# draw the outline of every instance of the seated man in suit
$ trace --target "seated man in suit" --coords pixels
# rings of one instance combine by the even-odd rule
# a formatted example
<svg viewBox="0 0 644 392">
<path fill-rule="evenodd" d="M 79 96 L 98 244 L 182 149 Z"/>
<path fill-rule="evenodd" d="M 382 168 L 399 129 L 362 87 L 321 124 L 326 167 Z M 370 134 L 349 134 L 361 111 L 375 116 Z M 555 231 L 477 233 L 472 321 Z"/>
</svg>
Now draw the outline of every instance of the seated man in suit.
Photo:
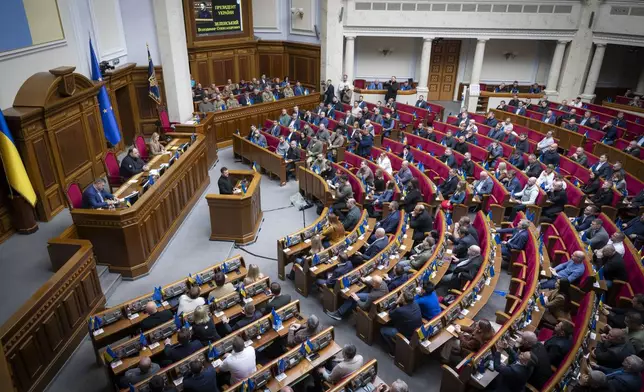
<svg viewBox="0 0 644 392">
<path fill-rule="evenodd" d="M 598 121 L 596 116 L 591 116 L 589 122 L 585 125 L 588 127 L 597 130 L 599 130 L 601 125 L 600 126 L 600 122 Z"/>
<path fill-rule="evenodd" d="M 428 104 L 425 100 L 423 95 L 419 95 L 418 99 L 415 104 L 415 107 L 418 107 L 424 109 L 428 109 Z"/>
<path fill-rule="evenodd" d="M 529 237 L 529 233 L 528 230 L 530 226 L 530 221 L 526 220 L 521 220 L 518 224 L 516 228 L 510 228 L 498 230 L 497 231 L 498 234 L 513 233 L 511 237 L 506 241 L 501 242 L 502 255 L 504 260 L 510 260 L 511 254 L 511 250 L 524 250 Z"/>
<path fill-rule="evenodd" d="M 636 354 L 633 346 L 627 338 L 626 329 L 611 328 L 607 333 L 601 335 L 601 342 L 598 343 L 594 349 L 593 356 L 596 361 L 597 365 L 611 369 L 619 369 L 627 357 Z"/>
<path fill-rule="evenodd" d="M 175 363 L 192 354 L 203 347 L 203 346 L 199 340 L 191 341 L 192 334 L 190 329 L 186 328 L 181 328 L 178 333 L 178 343 L 173 346 L 172 341 L 169 337 L 165 341 L 164 353 L 166 357 L 171 363 Z"/>
<path fill-rule="evenodd" d="M 573 224 L 576 230 L 580 233 L 586 230 L 590 227 L 593 220 L 596 219 L 599 214 L 599 208 L 594 205 L 586 206 L 581 216 L 574 218 L 569 218 Z"/>
<path fill-rule="evenodd" d="M 630 155 L 634 157 L 639 158 L 640 154 L 640 149 L 638 143 L 637 145 L 637 141 L 634 140 L 629 142 L 629 144 L 623 151 Z"/>
<path fill-rule="evenodd" d="M 609 238 L 608 234 L 603 226 L 603 221 L 600 219 L 594 219 L 591 223 L 590 228 L 584 231 L 579 233 L 582 241 L 590 246 L 593 251 L 604 247 L 608 242 Z"/>
<path fill-rule="evenodd" d="M 281 285 L 277 282 L 272 282 L 270 286 L 271 295 L 268 301 L 258 309 L 265 315 L 269 313 L 273 309 L 278 309 L 289 304 L 291 301 L 291 296 L 288 294 L 281 294 Z"/>
<path fill-rule="evenodd" d="M 455 168 L 457 164 L 457 162 L 454 156 L 451 148 L 446 148 L 443 155 L 440 156 L 439 159 L 441 161 L 451 168 Z"/>
<path fill-rule="evenodd" d="M 345 315 L 357 306 L 368 313 L 372 304 L 379 299 L 389 293 L 386 283 L 379 274 L 369 280 L 361 278 L 362 283 L 371 288 L 369 292 L 364 292 L 352 293 L 350 298 L 345 301 L 338 309 L 337 311 L 332 312 L 326 311 L 328 316 L 336 320 L 341 321 L 344 315 Z"/>
<path fill-rule="evenodd" d="M 493 390 L 499 392 L 507 392 L 524 391 L 530 377 L 538 361 L 536 355 L 528 351 L 517 354 L 514 350 L 509 347 L 508 343 L 503 340 L 499 340 L 493 348 L 493 353 L 494 369 L 499 373 L 500 377 L 494 381 L 495 388 Z M 505 350 L 508 354 L 508 365 L 501 363 L 501 351 Z"/>
<path fill-rule="evenodd" d="M 437 187 L 439 193 L 440 192 L 444 199 L 448 199 L 455 191 L 457 187 L 459 180 L 457 169 L 453 168 L 449 170 L 449 176 L 444 180 L 442 184 Z"/>
<path fill-rule="evenodd" d="M 413 239 L 415 244 L 421 242 L 425 237 L 425 233 L 431 231 L 433 227 L 433 219 L 429 212 L 425 209 L 424 205 L 419 203 L 415 207 L 411 214 L 411 218 L 409 223 L 410 227 L 414 230 Z"/>
<path fill-rule="evenodd" d="M 561 321 L 555 325 L 554 334 L 551 338 L 544 342 L 544 347 L 545 347 L 552 366 L 559 367 L 564 358 L 572 348 L 572 343 L 573 325 L 569 322 L 565 321 Z"/>
<path fill-rule="evenodd" d="M 490 178 L 488 172 L 482 171 L 479 176 L 479 180 L 475 181 L 473 185 L 473 191 L 474 195 L 481 196 L 486 195 L 491 193 L 494 185 L 494 181 Z"/>
<path fill-rule="evenodd" d="M 511 156 L 509 158 L 508 162 L 519 170 L 521 170 L 521 171 L 525 169 L 525 162 L 522 155 L 520 151 L 516 150 L 515 150 Z"/>
<path fill-rule="evenodd" d="M 478 245 L 478 243 L 474 236 L 470 232 L 468 226 L 459 226 L 458 231 L 458 239 L 451 235 L 447 237 L 453 242 L 454 246 L 452 250 L 454 258 L 460 259 L 465 258 L 467 254 L 470 247 L 474 245 Z"/>
<path fill-rule="evenodd" d="M 198 360 L 193 360 L 190 364 L 190 373 L 183 378 L 183 391 L 188 392 L 218 392 L 217 379 L 217 371 L 211 366 L 207 366 L 205 369 L 202 362 Z"/>
<path fill-rule="evenodd" d="M 392 201 L 389 205 L 389 211 L 388 216 L 376 223 L 375 228 L 383 228 L 388 235 L 395 232 L 400 222 L 400 216 L 401 212 L 398 210 L 399 206 L 398 201 Z M 372 242 L 376 239 L 374 232 L 368 241 Z"/>
<path fill-rule="evenodd" d="M 146 331 L 154 328 L 172 319 L 173 315 L 172 311 L 168 309 L 166 310 L 159 310 L 155 302 L 150 300 L 145 307 L 145 312 L 148 316 L 146 319 L 142 320 L 139 326 L 142 330 Z"/>
<path fill-rule="evenodd" d="M 609 145 L 613 145 L 616 139 L 618 138 L 617 129 L 613 124 L 613 120 L 608 120 L 604 126 L 601 129 L 605 134 L 602 140 L 603 143 Z"/>
<path fill-rule="evenodd" d="M 357 207 L 355 199 L 351 198 L 347 199 L 346 207 L 349 209 L 346 215 L 341 221 L 345 230 L 349 231 L 353 230 L 358 223 L 361 216 L 361 210 Z M 334 209 L 336 215 L 341 211 Z"/>
<path fill-rule="evenodd" d="M 520 101 L 514 112 L 514 114 L 522 116 L 525 116 L 526 112 L 526 109 L 523 103 L 523 102 Z"/>
<path fill-rule="evenodd" d="M 496 140 L 500 140 L 503 138 L 504 134 L 503 127 L 503 123 L 497 121 L 494 127 L 491 128 L 488 133 L 487 136 L 492 139 Z M 489 120 L 489 117 L 488 119 L 485 120 Z"/>
<path fill-rule="evenodd" d="M 562 212 L 567 202 L 567 195 L 566 191 L 563 187 L 564 184 L 563 181 L 555 181 L 553 184 L 553 189 L 547 193 L 548 198 L 547 201 L 552 204 L 547 206 L 543 208 L 541 218 L 541 223 L 551 223 L 555 221 L 556 216 Z"/>
<path fill-rule="evenodd" d="M 569 261 L 559 264 L 554 268 L 550 267 L 550 271 L 553 277 L 541 283 L 540 288 L 551 290 L 555 288 L 557 280 L 566 279 L 572 284 L 578 284 L 580 279 L 585 272 L 585 253 L 581 251 L 575 251 Z"/>
<path fill-rule="evenodd" d="M 387 287 L 390 293 L 402 285 L 408 280 L 410 276 L 405 270 L 403 266 L 397 264 L 394 268 L 393 274 L 390 272 L 391 276 L 385 274 L 384 278 L 387 282 Z"/>
<path fill-rule="evenodd" d="M 318 287 L 324 287 L 322 286 L 333 288 L 335 285 L 339 277 L 353 270 L 354 266 L 346 252 L 343 252 L 338 255 L 338 263 L 336 267 L 331 274 L 331 275 L 325 278 L 315 280 Z"/>
<path fill-rule="evenodd" d="M 177 392 L 177 389 L 173 386 L 166 386 L 166 380 L 160 375 L 154 375 L 150 380 L 148 384 L 150 392 Z"/>
<path fill-rule="evenodd" d="M 562 127 L 571 131 L 578 132 L 579 127 L 577 123 L 575 118 L 571 118 L 568 122 L 564 122 L 562 125 Z"/>
<path fill-rule="evenodd" d="M 112 194 L 105 190 L 105 181 L 101 178 L 97 178 L 90 186 L 86 188 L 82 195 L 82 208 L 90 208 L 94 209 L 105 208 L 111 208 L 119 202 Z"/>
<path fill-rule="evenodd" d="M 227 335 L 244 327 L 248 325 L 262 317 L 262 313 L 258 310 L 256 310 L 255 306 L 252 302 L 250 303 L 246 303 L 243 307 L 242 313 L 242 317 L 238 320 L 231 326 L 228 317 L 224 316 L 222 318 L 223 325 L 223 329 Z"/>
<path fill-rule="evenodd" d="M 488 153 L 488 162 L 490 162 L 490 168 L 494 168 L 498 159 L 503 157 L 503 150 L 502 146 L 497 142 L 499 141 L 493 141 L 488 147 L 487 149 Z"/>
<path fill-rule="evenodd" d="M 614 280 L 627 281 L 629 280 L 628 273 L 625 268 L 623 256 L 615 250 L 615 246 L 611 243 L 596 251 L 594 256 L 593 263 L 603 271 L 603 278 L 608 288 L 612 287 Z"/>
<path fill-rule="evenodd" d="M 441 280 L 438 286 L 440 293 L 444 295 L 448 293 L 450 289 L 460 289 L 461 285 L 460 282 L 462 282 L 473 279 L 477 273 L 483 261 L 481 254 L 481 248 L 477 245 L 471 245 L 467 250 L 466 257 L 460 257 L 452 256 L 452 261 L 445 276 Z"/>
<path fill-rule="evenodd" d="M 414 300 L 414 293 L 403 290 L 396 303 L 396 307 L 389 311 L 389 315 L 391 320 L 390 324 L 381 327 L 380 332 L 387 345 L 389 353 L 392 357 L 395 349 L 394 338 L 400 332 L 405 338 L 410 339 L 415 332 L 422 324 L 422 315 L 420 307 Z"/>
<path fill-rule="evenodd" d="M 520 156 L 524 153 L 529 153 L 530 149 L 530 143 L 529 143 L 527 134 L 523 133 L 519 135 L 518 140 L 514 143 L 515 150 L 519 155 Z M 515 164 L 516 167 L 521 169 L 522 171 L 524 164 L 526 163 L 522 162 L 520 167 L 516 165 Z"/>
<path fill-rule="evenodd" d="M 534 154 L 530 154 L 528 158 L 528 164 L 525 169 L 524 172 L 528 177 L 533 177 L 538 178 L 542 172 L 543 170 L 541 165 L 537 160 L 536 156 Z"/>
<path fill-rule="evenodd" d="M 149 170 L 149 166 L 140 158 L 140 153 L 138 149 L 134 147 L 130 147 L 128 150 L 127 155 L 121 162 L 120 169 L 120 175 L 127 180 L 133 176 L 144 171 Z"/>
<path fill-rule="evenodd" d="M 552 371 L 548 354 L 543 344 L 539 342 L 535 333 L 530 331 L 522 331 L 519 336 L 517 349 L 521 352 L 528 352 L 532 354 L 536 357 L 537 361 L 528 382 L 538 390 L 541 390 L 543 386 L 548 380 L 552 374 Z"/>
<path fill-rule="evenodd" d="M 487 116 L 484 122 L 484 124 L 489 126 L 494 129 L 499 122 L 498 121 L 495 117 L 495 113 L 490 111 Z M 490 137 L 492 137 L 488 135 L 490 134 L 487 135 Z"/>
<path fill-rule="evenodd" d="M 464 158 L 459 168 L 463 174 L 467 177 L 472 177 L 474 174 L 474 163 L 471 158 L 471 153 L 468 152 L 464 154 Z"/>
<path fill-rule="evenodd" d="M 455 137 L 453 136 L 452 131 L 448 130 L 442 138 L 440 144 L 444 146 L 449 148 L 453 148 L 456 145 L 457 141 Z"/>
<path fill-rule="evenodd" d="M 370 244 L 363 246 L 364 250 L 364 254 L 360 251 L 357 252 L 352 256 L 351 261 L 353 265 L 360 265 L 368 261 L 374 256 L 384 249 L 388 243 L 388 239 L 386 235 L 385 231 L 381 226 L 375 230 L 375 235 L 374 239 Z"/>
<path fill-rule="evenodd" d="M 573 161 L 584 167 L 587 167 L 587 156 L 583 147 L 577 147 L 575 151 L 569 158 Z"/>
<path fill-rule="evenodd" d="M 530 177 L 523 188 L 518 192 L 509 194 L 511 201 L 520 203 L 514 206 L 510 215 L 510 220 L 513 220 L 517 213 L 521 211 L 526 211 L 528 206 L 535 205 L 536 200 L 539 194 L 539 187 L 535 184 L 537 183 L 537 179 L 533 177 Z"/>
<path fill-rule="evenodd" d="M 625 235 L 629 237 L 632 242 L 639 241 L 644 237 L 644 214 L 632 219 L 625 224 L 623 224 L 621 229 Z"/>
<path fill-rule="evenodd" d="M 544 115 L 541 120 L 543 122 L 549 124 L 553 124 L 553 126 L 556 122 L 556 117 L 551 110 L 548 110 Z"/>
<path fill-rule="evenodd" d="M 555 143 L 552 143 L 547 149 L 543 151 L 542 155 L 540 158 L 542 163 L 546 165 L 552 165 L 556 167 L 559 166 L 560 160 L 560 156 L 557 150 L 559 146 Z"/>
<path fill-rule="evenodd" d="M 630 355 L 623 360 L 619 369 L 611 368 L 598 365 L 591 362 L 591 368 L 605 373 L 608 387 L 611 392 L 636 392 L 641 390 L 642 386 L 641 372 L 644 370 L 644 361 L 636 355 Z"/>
</svg>

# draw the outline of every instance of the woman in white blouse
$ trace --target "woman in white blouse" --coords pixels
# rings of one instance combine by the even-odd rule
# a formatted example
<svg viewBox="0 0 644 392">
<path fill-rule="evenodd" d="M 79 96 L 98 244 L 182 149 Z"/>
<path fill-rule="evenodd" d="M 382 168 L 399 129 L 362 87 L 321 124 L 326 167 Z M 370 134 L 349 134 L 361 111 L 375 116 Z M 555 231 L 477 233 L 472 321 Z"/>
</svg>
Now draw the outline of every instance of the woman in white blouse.
<svg viewBox="0 0 644 392">
<path fill-rule="evenodd" d="M 377 161 L 378 166 L 386 172 L 391 175 L 393 171 L 392 169 L 391 162 L 386 153 L 387 152 L 382 152 L 378 158 Z"/>
<path fill-rule="evenodd" d="M 537 186 L 541 187 L 543 189 L 547 189 L 551 188 L 554 181 L 555 175 L 554 166 L 552 165 L 548 165 L 544 171 L 543 170 L 537 180 Z"/>
</svg>

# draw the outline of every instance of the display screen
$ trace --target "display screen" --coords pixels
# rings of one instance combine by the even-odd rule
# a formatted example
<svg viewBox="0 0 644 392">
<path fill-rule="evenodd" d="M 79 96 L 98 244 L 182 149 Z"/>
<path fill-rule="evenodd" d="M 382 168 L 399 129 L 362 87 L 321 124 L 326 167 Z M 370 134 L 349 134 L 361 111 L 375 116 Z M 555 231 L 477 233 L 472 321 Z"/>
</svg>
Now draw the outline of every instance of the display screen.
<svg viewBox="0 0 644 392">
<path fill-rule="evenodd" d="M 243 32 L 242 16 L 242 9 L 241 0 L 224 0 L 194 1 L 194 8 L 196 28 L 196 36 L 201 37 L 224 34 L 239 33 Z"/>
</svg>

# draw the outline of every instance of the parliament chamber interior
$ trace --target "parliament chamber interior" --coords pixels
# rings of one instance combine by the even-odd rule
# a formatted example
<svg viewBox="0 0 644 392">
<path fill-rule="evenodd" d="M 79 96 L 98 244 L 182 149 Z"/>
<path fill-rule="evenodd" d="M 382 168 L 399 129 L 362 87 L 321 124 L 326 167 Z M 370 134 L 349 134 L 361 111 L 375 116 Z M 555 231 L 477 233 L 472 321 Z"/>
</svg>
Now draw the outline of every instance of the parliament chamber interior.
<svg viewBox="0 0 644 392">
<path fill-rule="evenodd" d="M 0 260 L 0 390 L 20 392 L 118 391 L 254 392 L 587 391 L 644 392 L 644 4 L 637 0 L 166 0 L 4 0 L 0 5 Z"/>
</svg>

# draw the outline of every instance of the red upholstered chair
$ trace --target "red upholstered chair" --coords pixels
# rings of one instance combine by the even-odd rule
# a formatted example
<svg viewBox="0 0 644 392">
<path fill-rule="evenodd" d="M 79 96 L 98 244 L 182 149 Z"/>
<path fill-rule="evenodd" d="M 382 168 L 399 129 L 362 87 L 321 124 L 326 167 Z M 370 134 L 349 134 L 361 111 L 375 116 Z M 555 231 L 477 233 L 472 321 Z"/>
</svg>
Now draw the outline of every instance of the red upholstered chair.
<svg viewBox="0 0 644 392">
<path fill-rule="evenodd" d="M 162 105 L 158 105 L 157 108 L 159 119 L 160 124 L 159 125 L 160 130 L 164 133 L 167 132 L 174 132 L 174 127 L 172 126 L 180 122 L 170 122 L 169 117 L 166 107 Z"/>
<path fill-rule="evenodd" d="M 147 146 L 143 137 L 144 136 L 138 135 L 135 139 L 134 143 L 140 154 L 142 160 L 143 159 L 147 163 L 150 159 L 150 155 Z"/>
<path fill-rule="evenodd" d="M 108 152 L 104 155 L 103 161 L 107 175 L 108 182 L 111 188 L 117 188 L 123 184 L 125 180 L 120 174 L 119 168 L 119 164 L 118 160 L 113 152 Z"/>
<path fill-rule="evenodd" d="M 366 88 L 367 82 L 366 84 L 366 80 L 362 79 L 355 79 L 354 82 L 354 87 L 357 88 L 362 89 Z"/>
<path fill-rule="evenodd" d="M 73 182 L 68 185 L 66 192 L 67 199 L 68 203 L 70 209 L 82 208 L 82 191 L 80 186 L 77 182 Z"/>
</svg>

